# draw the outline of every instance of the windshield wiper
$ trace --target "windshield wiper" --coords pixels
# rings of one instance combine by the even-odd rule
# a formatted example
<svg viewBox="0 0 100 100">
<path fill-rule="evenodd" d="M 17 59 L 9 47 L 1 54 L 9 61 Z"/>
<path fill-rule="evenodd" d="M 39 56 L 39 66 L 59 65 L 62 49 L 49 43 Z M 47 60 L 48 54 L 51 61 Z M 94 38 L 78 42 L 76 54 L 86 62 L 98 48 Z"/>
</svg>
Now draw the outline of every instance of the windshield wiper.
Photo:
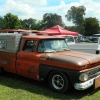
<svg viewBox="0 0 100 100">
<path fill-rule="evenodd" d="M 53 51 L 55 52 L 64 51 L 65 50 L 69 50 L 67 49 L 60 49 L 58 50 Z"/>
<path fill-rule="evenodd" d="M 66 48 L 61 48 L 60 51 L 66 50 L 70 50 Z"/>
</svg>

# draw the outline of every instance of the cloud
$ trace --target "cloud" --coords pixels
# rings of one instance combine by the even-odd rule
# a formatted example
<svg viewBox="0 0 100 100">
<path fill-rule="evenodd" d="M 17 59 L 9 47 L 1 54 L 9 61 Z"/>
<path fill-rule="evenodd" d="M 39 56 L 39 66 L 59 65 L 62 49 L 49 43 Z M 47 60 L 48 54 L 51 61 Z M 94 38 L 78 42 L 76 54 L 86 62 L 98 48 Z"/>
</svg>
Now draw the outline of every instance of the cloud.
<svg viewBox="0 0 100 100">
<path fill-rule="evenodd" d="M 2 17 L 3 16 L 8 13 L 11 13 L 15 15 L 18 15 L 19 18 L 22 19 L 32 18 L 39 19 L 41 20 L 44 13 L 44 12 L 45 11 L 41 12 L 41 8 L 42 6 L 47 4 L 47 1 L 45 0 L 16 0 L 18 1 L 14 0 L 6 0 L 6 2 L 4 6 L 2 7 L 0 7 L 0 12 Z"/>
<path fill-rule="evenodd" d="M 86 9 L 86 13 L 85 17 L 96 17 L 99 21 L 100 19 L 100 14 L 99 16 L 100 12 L 100 1 L 96 0 L 95 1 L 93 0 L 80 0 L 80 5 L 84 5 L 84 6 Z M 87 2 L 88 2 L 88 3 L 87 4 Z"/>
<path fill-rule="evenodd" d="M 59 13 L 61 15 L 64 22 L 67 26 L 70 26 L 75 25 L 71 22 L 69 22 L 65 16 L 66 15 L 68 10 L 73 6 L 79 6 L 79 3 L 78 2 L 74 2 L 69 4 L 67 4 L 62 0 L 60 3 L 58 11 Z M 60 11 L 61 12 L 59 12 L 59 11 Z"/>
<path fill-rule="evenodd" d="M 7 0 L 5 5 L 4 10 L 2 7 L 2 9 L 6 15 L 6 13 L 11 13 L 15 15 L 19 15 L 17 16 L 22 19 L 27 18 L 33 17 L 35 13 L 36 13 L 34 8 L 29 6 L 28 4 L 23 4 L 15 2 L 12 0 Z"/>
<path fill-rule="evenodd" d="M 96 0 L 80 0 L 79 2 L 75 2 L 68 4 L 65 3 L 64 0 L 63 0 L 60 2 L 59 9 L 59 10 L 62 16 L 65 23 L 67 23 L 68 22 L 69 23 L 66 19 L 65 16 L 67 13 L 67 12 L 71 7 L 72 6 L 77 6 L 75 7 L 84 6 L 86 9 L 85 14 L 86 12 L 85 17 L 85 18 L 90 17 L 96 17 L 99 21 L 100 19 L 100 1 L 98 0 L 94 1 Z M 70 25 L 73 25 L 71 22 Z M 97 2 L 96 3 L 96 1 L 97 1 Z M 99 3 L 98 4 L 98 2 L 99 2 Z"/>
<path fill-rule="evenodd" d="M 26 4 L 33 5 L 46 5 L 47 3 L 47 1 L 45 0 L 17 0 L 18 3 Z M 15 2 L 17 1 L 15 0 L 14 0 Z"/>
<path fill-rule="evenodd" d="M 79 7 L 80 6 L 84 6 L 86 8 L 86 12 L 84 13 L 86 13 L 85 17 L 96 17 L 99 21 L 100 19 L 100 9 L 99 11 L 100 5 L 100 1 L 98 0 L 81 0 L 78 2 L 76 2 L 66 3 L 65 0 L 61 0 L 58 5 L 54 6 L 54 4 L 52 5 L 49 5 L 49 3 L 50 2 L 50 4 L 54 3 L 53 1 L 46 2 L 49 0 L 6 0 L 4 1 L 5 5 L 1 5 L 0 8 L 0 16 L 4 16 L 7 13 L 11 13 L 15 15 L 19 15 L 17 16 L 21 19 L 26 19 L 30 18 L 39 19 L 41 20 L 43 15 L 46 13 L 57 13 L 57 14 L 62 16 L 63 20 L 66 25 L 73 25 L 72 22 L 68 22 L 66 18 L 65 19 L 65 15 L 66 15 L 68 10 L 73 6 Z M 3 4 L 3 0 L 1 0 L 0 3 L 1 4 Z"/>
</svg>

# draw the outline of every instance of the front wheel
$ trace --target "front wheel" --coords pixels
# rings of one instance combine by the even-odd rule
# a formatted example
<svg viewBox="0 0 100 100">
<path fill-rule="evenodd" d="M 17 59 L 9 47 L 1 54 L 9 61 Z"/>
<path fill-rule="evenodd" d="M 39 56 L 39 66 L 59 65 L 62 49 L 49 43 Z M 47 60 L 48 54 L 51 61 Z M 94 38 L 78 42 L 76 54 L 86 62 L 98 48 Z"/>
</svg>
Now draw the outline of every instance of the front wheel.
<svg viewBox="0 0 100 100">
<path fill-rule="evenodd" d="M 69 88 L 69 82 L 68 77 L 62 72 L 54 71 L 50 73 L 48 80 L 50 88 L 54 91 L 60 93 L 65 93 Z"/>
</svg>

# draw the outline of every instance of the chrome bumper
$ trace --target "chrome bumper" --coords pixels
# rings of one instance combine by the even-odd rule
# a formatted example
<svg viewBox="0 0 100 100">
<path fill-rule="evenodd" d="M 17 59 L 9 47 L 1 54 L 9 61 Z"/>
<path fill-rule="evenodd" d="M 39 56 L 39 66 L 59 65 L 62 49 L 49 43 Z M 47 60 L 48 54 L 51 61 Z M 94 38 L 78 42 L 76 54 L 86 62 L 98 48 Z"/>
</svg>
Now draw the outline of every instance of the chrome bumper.
<svg viewBox="0 0 100 100">
<path fill-rule="evenodd" d="M 76 90 L 84 90 L 90 87 L 94 84 L 94 80 L 98 78 L 100 78 L 100 75 L 96 77 L 85 82 L 81 83 L 75 83 L 74 86 Z"/>
</svg>

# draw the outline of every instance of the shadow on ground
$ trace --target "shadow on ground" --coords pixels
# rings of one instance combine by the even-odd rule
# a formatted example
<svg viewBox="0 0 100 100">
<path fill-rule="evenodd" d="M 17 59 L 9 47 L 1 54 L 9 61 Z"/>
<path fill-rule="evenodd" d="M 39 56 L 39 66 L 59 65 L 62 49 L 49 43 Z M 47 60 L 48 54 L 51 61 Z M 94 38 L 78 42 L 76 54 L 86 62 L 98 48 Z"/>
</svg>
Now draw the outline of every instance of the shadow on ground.
<svg viewBox="0 0 100 100">
<path fill-rule="evenodd" d="M 98 87 L 98 89 L 94 91 L 93 88 L 89 88 L 89 89 L 83 91 L 79 91 L 74 89 L 72 89 L 66 93 L 64 94 L 60 94 L 59 96 L 59 94 L 54 92 L 50 90 L 48 84 L 46 83 L 40 82 L 24 77 L 14 74 L 6 72 L 3 76 L 0 76 L 0 84 L 2 85 L 16 89 L 20 89 L 28 91 L 32 93 L 39 94 L 39 95 L 43 95 L 48 98 L 51 98 L 59 100 L 73 100 L 71 99 L 76 100 L 78 100 L 84 97 L 85 96 L 90 96 L 92 95 L 100 89 Z"/>
</svg>

